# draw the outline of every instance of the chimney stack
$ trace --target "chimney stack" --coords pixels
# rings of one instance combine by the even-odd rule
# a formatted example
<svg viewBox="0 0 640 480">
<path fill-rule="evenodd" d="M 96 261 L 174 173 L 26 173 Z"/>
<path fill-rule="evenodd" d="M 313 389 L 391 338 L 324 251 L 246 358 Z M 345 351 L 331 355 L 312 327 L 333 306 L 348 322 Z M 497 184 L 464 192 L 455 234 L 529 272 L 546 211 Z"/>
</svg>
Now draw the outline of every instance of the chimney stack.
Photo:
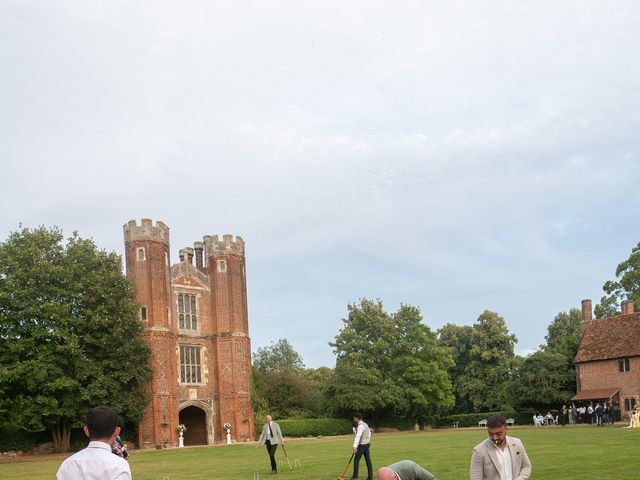
<svg viewBox="0 0 640 480">
<path fill-rule="evenodd" d="M 193 262 L 193 255 L 194 257 L 193 249 L 189 247 L 180 250 L 179 253 L 180 261 L 182 262 L 186 262 L 190 264 L 194 263 Z"/>
<path fill-rule="evenodd" d="M 593 319 L 592 308 L 592 303 L 591 299 L 586 299 L 582 300 L 582 321 L 584 322 L 588 322 L 592 320 Z"/>
<path fill-rule="evenodd" d="M 196 261 L 196 267 L 199 271 L 203 271 L 203 252 L 204 246 L 203 242 L 197 241 L 198 242 L 194 242 L 194 246 Z"/>
<path fill-rule="evenodd" d="M 634 301 L 632 300 L 626 300 L 622 302 L 621 306 L 621 310 L 623 315 L 633 314 L 634 312 Z"/>
</svg>

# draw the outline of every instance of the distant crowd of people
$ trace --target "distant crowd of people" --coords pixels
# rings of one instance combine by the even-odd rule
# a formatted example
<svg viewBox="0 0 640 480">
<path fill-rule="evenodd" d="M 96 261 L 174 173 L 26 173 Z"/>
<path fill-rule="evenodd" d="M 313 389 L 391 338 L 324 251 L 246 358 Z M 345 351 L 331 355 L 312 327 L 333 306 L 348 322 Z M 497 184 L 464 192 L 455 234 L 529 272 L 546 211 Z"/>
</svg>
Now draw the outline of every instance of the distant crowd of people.
<svg viewBox="0 0 640 480">
<path fill-rule="evenodd" d="M 545 416 L 538 412 L 533 413 L 533 423 L 535 427 L 553 425 L 592 424 L 598 426 L 602 426 L 615 423 L 616 418 L 616 411 L 613 403 L 601 402 L 594 403 L 592 402 L 587 405 L 576 406 L 574 403 L 568 406 L 565 403 L 555 417 L 550 411 Z M 636 420 L 640 425 L 640 420 L 638 420 L 638 414 L 636 409 Z"/>
</svg>

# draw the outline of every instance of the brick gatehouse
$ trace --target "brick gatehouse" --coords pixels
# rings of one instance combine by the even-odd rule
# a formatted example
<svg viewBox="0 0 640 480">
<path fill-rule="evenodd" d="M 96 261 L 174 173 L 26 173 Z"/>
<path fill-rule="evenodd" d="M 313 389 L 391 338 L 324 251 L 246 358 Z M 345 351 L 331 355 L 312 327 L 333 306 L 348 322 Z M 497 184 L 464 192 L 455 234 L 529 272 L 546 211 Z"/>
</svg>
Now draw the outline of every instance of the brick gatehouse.
<svg viewBox="0 0 640 480">
<path fill-rule="evenodd" d="M 208 235 L 191 247 L 180 249 L 180 261 L 171 266 L 170 255 L 169 228 L 162 222 L 143 218 L 139 226 L 134 219 L 124 225 L 126 273 L 135 290 L 135 299 L 139 306 L 139 317 L 146 327 L 145 336 L 151 348 L 151 364 L 153 377 L 147 389 L 150 400 L 139 426 L 139 448 L 159 448 L 179 445 L 178 423 L 187 427 L 184 437 L 184 445 L 206 445 L 224 441 L 226 434 L 222 424 L 231 423 L 231 438 L 236 442 L 253 441 L 253 414 L 250 403 L 251 354 L 248 324 L 244 241 L 240 237 Z"/>
</svg>

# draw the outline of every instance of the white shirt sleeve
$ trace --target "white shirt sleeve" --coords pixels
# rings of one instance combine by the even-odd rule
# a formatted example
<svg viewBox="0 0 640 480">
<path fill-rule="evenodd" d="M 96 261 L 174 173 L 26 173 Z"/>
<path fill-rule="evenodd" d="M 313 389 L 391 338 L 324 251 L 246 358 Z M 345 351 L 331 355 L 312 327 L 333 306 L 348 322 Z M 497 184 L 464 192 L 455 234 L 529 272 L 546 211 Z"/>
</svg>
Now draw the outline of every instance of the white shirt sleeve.
<svg viewBox="0 0 640 480">
<path fill-rule="evenodd" d="M 364 431 L 364 426 L 362 422 L 361 421 L 358 425 L 353 445 L 353 449 L 357 448 L 360 442 L 361 437 Z"/>
</svg>

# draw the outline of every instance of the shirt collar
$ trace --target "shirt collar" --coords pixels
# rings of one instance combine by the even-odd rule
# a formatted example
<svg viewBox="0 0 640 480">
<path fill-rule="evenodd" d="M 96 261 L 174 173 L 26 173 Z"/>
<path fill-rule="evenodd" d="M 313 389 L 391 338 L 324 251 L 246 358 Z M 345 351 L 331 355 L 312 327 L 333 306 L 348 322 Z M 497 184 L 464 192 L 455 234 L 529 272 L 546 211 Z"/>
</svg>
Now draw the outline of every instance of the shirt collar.
<svg viewBox="0 0 640 480">
<path fill-rule="evenodd" d="M 90 442 L 87 448 L 98 448 L 107 450 L 111 451 L 111 446 L 108 444 L 102 441 L 90 441 Z"/>
</svg>

